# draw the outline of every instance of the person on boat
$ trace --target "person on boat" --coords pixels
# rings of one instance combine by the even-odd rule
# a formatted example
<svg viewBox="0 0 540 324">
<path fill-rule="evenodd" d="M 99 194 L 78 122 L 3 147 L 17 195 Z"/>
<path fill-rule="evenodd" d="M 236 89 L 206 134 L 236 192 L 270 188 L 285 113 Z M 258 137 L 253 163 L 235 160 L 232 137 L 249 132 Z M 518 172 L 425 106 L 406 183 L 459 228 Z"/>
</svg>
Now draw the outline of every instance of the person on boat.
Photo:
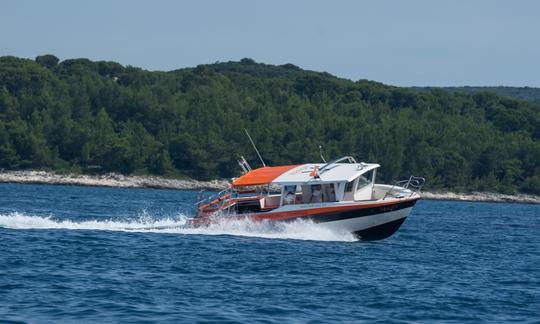
<svg viewBox="0 0 540 324">
<path fill-rule="evenodd" d="M 329 202 L 333 202 L 336 201 L 336 196 L 334 186 L 334 184 L 330 184 L 330 191 L 328 195 L 328 200 Z"/>
<path fill-rule="evenodd" d="M 322 201 L 322 195 L 321 186 L 319 185 L 316 185 L 312 186 L 312 193 L 310 201 L 312 203 L 321 203 Z"/>
<path fill-rule="evenodd" d="M 290 191 L 289 190 L 285 196 L 284 203 L 285 204 L 293 204 L 294 202 L 295 196 L 294 192 Z"/>
</svg>

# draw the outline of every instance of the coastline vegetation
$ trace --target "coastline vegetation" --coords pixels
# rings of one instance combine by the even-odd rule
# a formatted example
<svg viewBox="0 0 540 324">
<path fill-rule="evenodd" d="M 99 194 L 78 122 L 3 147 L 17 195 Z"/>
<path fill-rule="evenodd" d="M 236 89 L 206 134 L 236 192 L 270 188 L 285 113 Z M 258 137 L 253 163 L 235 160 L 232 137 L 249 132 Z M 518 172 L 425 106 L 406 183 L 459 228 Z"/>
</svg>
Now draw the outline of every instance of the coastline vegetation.
<svg viewBox="0 0 540 324">
<path fill-rule="evenodd" d="M 411 87 L 410 89 L 422 92 L 428 92 L 434 89 L 444 90 L 450 92 L 456 92 L 470 94 L 474 94 L 484 92 L 491 92 L 503 97 L 507 97 L 515 99 L 528 101 L 536 103 L 540 103 L 540 88 L 528 87 L 512 87 L 502 86 L 480 87 L 465 86 L 461 87 Z"/>
<path fill-rule="evenodd" d="M 432 88 L 419 90 L 390 86 L 367 80 L 351 81 L 323 73 L 303 70 L 291 64 L 277 66 L 257 63 L 248 58 L 237 62 L 216 63 L 166 72 L 145 70 L 112 62 L 72 59 L 61 61 L 53 55 L 44 55 L 32 60 L 6 56 L 0 58 L 0 168 L 10 170 L 39 169 L 85 173 L 118 172 L 124 174 L 146 174 L 193 178 L 201 180 L 237 176 L 239 170 L 236 161 L 242 154 L 256 167 L 258 161 L 243 131 L 248 129 L 267 163 L 271 165 L 320 161 L 319 144 L 328 159 L 344 155 L 352 155 L 365 162 L 377 162 L 382 165 L 379 180 L 389 182 L 415 174 L 428 178 L 427 188 L 431 190 L 477 191 L 540 194 L 540 102 L 514 99 L 483 91 L 471 93 Z"/>
</svg>

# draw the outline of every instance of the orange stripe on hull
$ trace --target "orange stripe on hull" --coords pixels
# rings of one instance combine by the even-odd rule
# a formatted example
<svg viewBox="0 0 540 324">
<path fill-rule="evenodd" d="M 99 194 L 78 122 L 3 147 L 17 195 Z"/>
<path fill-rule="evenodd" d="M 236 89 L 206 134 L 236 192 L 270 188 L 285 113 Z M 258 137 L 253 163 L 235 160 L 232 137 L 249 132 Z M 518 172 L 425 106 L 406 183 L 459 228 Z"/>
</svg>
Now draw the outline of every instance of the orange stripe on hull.
<svg viewBox="0 0 540 324">
<path fill-rule="evenodd" d="M 259 214 L 251 214 L 239 215 L 256 221 L 269 220 L 279 221 L 280 220 L 285 220 L 293 218 L 305 217 L 323 214 L 346 211 L 380 207 L 383 206 L 390 206 L 400 204 L 409 201 L 417 200 L 421 198 L 415 198 L 411 199 L 408 199 L 396 201 L 383 202 L 366 204 L 359 204 L 340 206 L 333 206 L 290 211 L 276 212 L 271 212 Z"/>
</svg>

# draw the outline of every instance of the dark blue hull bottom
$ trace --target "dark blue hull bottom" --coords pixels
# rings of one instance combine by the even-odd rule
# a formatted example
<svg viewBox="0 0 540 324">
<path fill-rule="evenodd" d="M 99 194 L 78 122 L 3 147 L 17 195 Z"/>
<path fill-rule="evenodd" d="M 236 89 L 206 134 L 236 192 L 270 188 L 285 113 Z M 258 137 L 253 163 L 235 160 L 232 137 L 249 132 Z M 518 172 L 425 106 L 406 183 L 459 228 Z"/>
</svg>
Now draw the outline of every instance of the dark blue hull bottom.
<svg viewBox="0 0 540 324">
<path fill-rule="evenodd" d="M 400 227 L 405 220 L 407 218 L 403 216 L 403 218 L 370 228 L 363 230 L 353 232 L 353 235 L 360 240 L 364 241 L 368 241 L 381 240 L 389 237 L 395 233 Z"/>
</svg>

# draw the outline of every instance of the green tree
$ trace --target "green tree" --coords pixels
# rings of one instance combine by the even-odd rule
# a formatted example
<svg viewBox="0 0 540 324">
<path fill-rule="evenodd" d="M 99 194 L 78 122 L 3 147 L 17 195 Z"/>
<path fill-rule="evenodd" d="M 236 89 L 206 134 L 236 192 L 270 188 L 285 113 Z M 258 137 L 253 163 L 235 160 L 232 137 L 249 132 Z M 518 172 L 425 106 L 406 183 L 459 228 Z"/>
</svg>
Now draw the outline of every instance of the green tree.
<svg viewBox="0 0 540 324">
<path fill-rule="evenodd" d="M 59 60 L 56 56 L 50 54 L 46 54 L 46 55 L 37 56 L 35 59 L 36 62 L 41 65 L 45 67 L 50 69 L 54 67 L 58 64 Z"/>
<path fill-rule="evenodd" d="M 388 182 L 414 174 L 426 176 L 428 189 L 475 190 L 496 190 L 504 192 L 537 192 L 540 169 L 540 103 L 521 101 L 476 89 L 466 93 L 445 89 L 406 89 L 365 80 L 354 82 L 323 73 L 303 70 L 290 64 L 275 66 L 258 63 L 251 59 L 203 65 L 169 72 L 149 71 L 112 62 L 93 62 L 87 59 L 59 60 L 50 54 L 32 60 L 0 56 L 0 169 L 46 168 L 125 173 L 183 175 L 200 179 L 238 176 L 236 161 L 242 154 L 255 166 L 260 165 L 242 129 L 247 127 L 269 165 L 319 161 L 318 145 L 322 145 L 327 159 L 350 154 L 366 162 L 377 162 L 383 165 L 378 174 L 380 181 Z M 508 89 L 498 89 L 499 93 L 508 94 Z"/>
</svg>

